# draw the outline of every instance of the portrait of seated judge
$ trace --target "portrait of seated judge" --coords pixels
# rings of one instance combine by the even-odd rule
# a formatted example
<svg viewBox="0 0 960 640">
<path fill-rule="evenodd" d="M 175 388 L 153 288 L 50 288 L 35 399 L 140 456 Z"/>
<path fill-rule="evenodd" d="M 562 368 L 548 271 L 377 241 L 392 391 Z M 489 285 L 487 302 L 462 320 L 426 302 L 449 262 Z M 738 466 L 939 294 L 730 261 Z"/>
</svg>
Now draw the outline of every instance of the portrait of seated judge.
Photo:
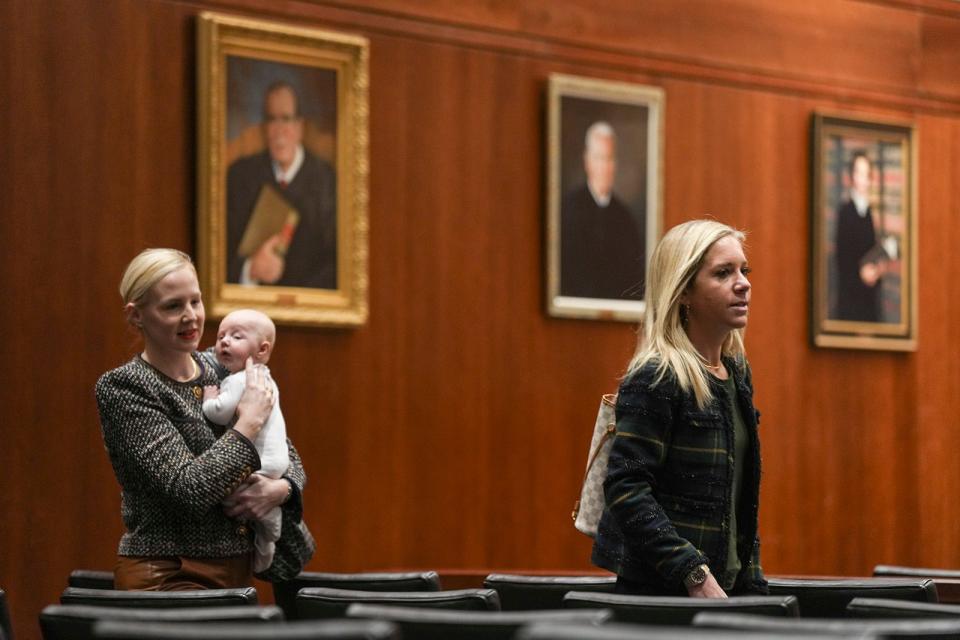
<svg viewBox="0 0 960 640">
<path fill-rule="evenodd" d="M 582 167 L 582 181 L 564 193 L 561 205 L 560 246 L 560 296 L 611 299 L 642 299 L 645 259 L 645 230 L 616 191 L 618 140 L 617 133 L 609 122 L 599 120 L 589 125 L 583 136 Z"/>
<path fill-rule="evenodd" d="M 858 149 L 853 152 L 846 167 L 847 194 L 836 209 L 834 244 L 834 258 L 835 290 L 831 297 L 834 301 L 832 319 L 865 322 L 881 322 L 900 319 L 892 304 L 893 317 L 884 313 L 884 283 L 893 272 L 898 253 L 898 242 L 895 235 L 884 233 L 883 222 L 872 202 L 876 170 L 866 150 Z"/>
<path fill-rule="evenodd" d="M 261 285 L 337 289 L 337 208 L 336 173 L 332 164 L 303 143 L 307 126 L 302 110 L 300 90 L 294 83 L 286 80 L 275 80 L 268 84 L 262 94 L 262 107 L 258 129 L 261 149 L 238 158 L 229 164 L 226 177 L 227 197 L 227 282 L 254 286 Z M 336 108 L 335 88 L 328 105 L 328 111 Z M 313 74 L 324 73 L 332 77 L 334 72 L 313 70 Z"/>
</svg>

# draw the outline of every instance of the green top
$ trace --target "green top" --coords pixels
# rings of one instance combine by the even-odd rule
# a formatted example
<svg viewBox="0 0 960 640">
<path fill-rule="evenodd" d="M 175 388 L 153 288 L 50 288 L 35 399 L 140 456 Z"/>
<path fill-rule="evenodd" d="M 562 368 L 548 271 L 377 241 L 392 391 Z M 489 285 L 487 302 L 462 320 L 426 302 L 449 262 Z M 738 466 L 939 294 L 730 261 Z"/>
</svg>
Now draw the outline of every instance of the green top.
<svg viewBox="0 0 960 640">
<path fill-rule="evenodd" d="M 737 398 L 737 391 L 733 377 L 729 376 L 724 383 L 728 403 L 730 407 L 733 420 L 734 432 L 733 462 L 734 472 L 732 485 L 729 516 L 730 530 L 728 540 L 728 551 L 725 575 L 721 577 L 720 582 L 722 588 L 729 590 L 733 588 L 742 566 L 737 549 L 738 530 L 737 513 L 737 508 L 741 492 L 744 464 L 749 438 Z"/>
</svg>

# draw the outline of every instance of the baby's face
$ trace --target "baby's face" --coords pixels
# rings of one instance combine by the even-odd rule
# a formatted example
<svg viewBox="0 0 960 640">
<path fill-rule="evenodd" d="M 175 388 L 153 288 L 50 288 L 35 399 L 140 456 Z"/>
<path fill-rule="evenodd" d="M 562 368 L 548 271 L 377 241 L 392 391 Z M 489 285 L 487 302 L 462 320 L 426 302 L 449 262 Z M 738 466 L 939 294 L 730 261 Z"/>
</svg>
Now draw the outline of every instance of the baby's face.
<svg viewBox="0 0 960 640">
<path fill-rule="evenodd" d="M 255 325 L 241 317 L 236 317 L 230 314 L 221 323 L 218 331 L 215 351 L 218 361 L 233 374 L 244 369 L 246 358 L 254 357 L 254 362 L 258 362 L 257 355 L 260 345 L 263 340 L 260 332 Z"/>
</svg>

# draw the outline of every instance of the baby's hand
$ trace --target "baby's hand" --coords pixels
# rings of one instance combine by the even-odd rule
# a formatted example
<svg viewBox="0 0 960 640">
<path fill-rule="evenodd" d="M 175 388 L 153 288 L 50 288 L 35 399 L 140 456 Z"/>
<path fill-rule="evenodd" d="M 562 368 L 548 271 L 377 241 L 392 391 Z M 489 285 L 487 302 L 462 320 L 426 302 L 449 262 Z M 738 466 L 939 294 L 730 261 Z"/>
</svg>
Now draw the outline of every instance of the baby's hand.
<svg viewBox="0 0 960 640">
<path fill-rule="evenodd" d="M 204 386 L 203 395 L 203 399 L 204 401 L 216 399 L 219 395 L 219 387 L 215 385 L 208 385 Z"/>
</svg>

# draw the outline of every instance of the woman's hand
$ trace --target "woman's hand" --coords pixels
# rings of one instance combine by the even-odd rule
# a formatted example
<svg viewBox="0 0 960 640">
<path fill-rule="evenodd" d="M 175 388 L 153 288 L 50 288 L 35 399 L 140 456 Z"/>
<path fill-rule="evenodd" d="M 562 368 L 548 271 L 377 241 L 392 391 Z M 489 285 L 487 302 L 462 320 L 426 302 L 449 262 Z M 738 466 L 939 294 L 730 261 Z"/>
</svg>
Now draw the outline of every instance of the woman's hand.
<svg viewBox="0 0 960 640">
<path fill-rule="evenodd" d="M 688 588 L 688 593 L 690 597 L 699 598 L 727 598 L 728 596 L 719 585 L 714 576 L 708 573 L 705 581 L 701 584 Z"/>
<path fill-rule="evenodd" d="M 289 492 L 289 483 L 283 479 L 272 479 L 260 474 L 253 473 L 234 492 L 223 501 L 224 511 L 229 517 L 246 520 L 260 520 L 273 508 L 283 503 Z"/>
<path fill-rule="evenodd" d="M 252 358 L 248 357 L 245 364 L 246 382 L 244 390 L 236 410 L 237 420 L 234 429 L 252 441 L 256 438 L 269 416 L 275 402 L 272 381 L 266 368 L 262 366 L 253 364 Z"/>
</svg>

